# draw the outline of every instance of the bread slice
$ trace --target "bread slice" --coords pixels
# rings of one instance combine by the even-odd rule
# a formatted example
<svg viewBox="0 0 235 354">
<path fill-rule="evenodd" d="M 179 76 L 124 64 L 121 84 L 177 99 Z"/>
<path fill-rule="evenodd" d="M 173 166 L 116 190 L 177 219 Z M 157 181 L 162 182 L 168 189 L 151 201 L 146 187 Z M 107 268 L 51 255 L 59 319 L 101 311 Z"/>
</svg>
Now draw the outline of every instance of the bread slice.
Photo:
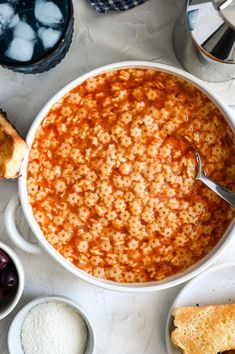
<svg viewBox="0 0 235 354">
<path fill-rule="evenodd" d="M 27 149 L 27 145 L 23 138 L 22 138 L 8 120 L 6 114 L 0 110 L 0 178 L 15 178 L 18 176 L 21 163 L 23 159 L 25 153 Z"/>
<path fill-rule="evenodd" d="M 183 354 L 215 354 L 230 350 L 235 350 L 235 304 L 228 304 L 224 305 L 207 306 L 191 307 L 179 307 L 174 309 L 172 314 L 174 317 L 174 324 L 176 328 L 173 331 L 171 335 L 172 342 L 181 350 Z"/>
</svg>

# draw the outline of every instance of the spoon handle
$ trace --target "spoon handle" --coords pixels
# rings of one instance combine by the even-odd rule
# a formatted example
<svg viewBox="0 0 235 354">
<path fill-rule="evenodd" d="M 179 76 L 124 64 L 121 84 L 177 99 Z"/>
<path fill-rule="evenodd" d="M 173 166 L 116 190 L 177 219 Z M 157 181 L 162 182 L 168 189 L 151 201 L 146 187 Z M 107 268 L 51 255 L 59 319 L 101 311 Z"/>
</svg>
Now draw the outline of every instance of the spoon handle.
<svg viewBox="0 0 235 354">
<path fill-rule="evenodd" d="M 217 183 L 205 176 L 206 175 L 202 173 L 201 172 L 200 177 L 195 178 L 200 180 L 205 184 L 212 190 L 216 193 L 227 202 L 234 207 L 235 207 L 235 193 L 232 192 L 228 190 L 221 185 Z"/>
</svg>

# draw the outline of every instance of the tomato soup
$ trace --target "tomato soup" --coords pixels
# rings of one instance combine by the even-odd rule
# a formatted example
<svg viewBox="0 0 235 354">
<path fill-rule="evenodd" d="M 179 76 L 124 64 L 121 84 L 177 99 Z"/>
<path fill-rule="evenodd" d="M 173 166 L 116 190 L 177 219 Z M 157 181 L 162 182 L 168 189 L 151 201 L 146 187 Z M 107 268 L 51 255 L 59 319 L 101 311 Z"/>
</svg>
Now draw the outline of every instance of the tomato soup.
<svg viewBox="0 0 235 354">
<path fill-rule="evenodd" d="M 195 181 L 195 156 L 187 147 L 184 138 L 191 142 L 201 153 L 207 176 L 234 191 L 235 173 L 235 142 L 234 135 L 218 109 L 203 93 L 181 78 L 156 70 L 132 68 L 107 72 L 87 80 L 67 94 L 53 106 L 38 128 L 29 156 L 27 183 L 29 199 L 35 217 L 45 237 L 61 255 L 76 266 L 95 277 L 120 282 L 147 282 L 159 280 L 183 271 L 207 255 L 220 239 L 235 214 L 231 207 L 199 181 Z"/>
</svg>

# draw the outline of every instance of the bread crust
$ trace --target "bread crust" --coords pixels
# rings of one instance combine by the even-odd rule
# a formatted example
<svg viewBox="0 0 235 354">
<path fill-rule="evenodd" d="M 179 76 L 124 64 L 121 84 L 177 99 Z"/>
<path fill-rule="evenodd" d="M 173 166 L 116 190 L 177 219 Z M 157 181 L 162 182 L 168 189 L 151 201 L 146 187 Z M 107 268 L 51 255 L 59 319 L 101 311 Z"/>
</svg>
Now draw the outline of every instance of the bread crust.
<svg viewBox="0 0 235 354">
<path fill-rule="evenodd" d="M 217 305 L 193 307 L 179 307 L 174 309 L 172 313 L 174 320 L 174 324 L 176 328 L 172 331 L 171 338 L 172 342 L 181 350 L 183 354 L 215 354 L 226 351 L 235 350 L 235 304 L 227 304 L 223 305 Z"/>
<path fill-rule="evenodd" d="M 24 155 L 27 150 L 27 144 L 14 127 L 8 120 L 6 114 L 0 109 L 0 130 L 1 136 L 0 143 L 3 149 L 0 157 L 0 178 L 14 178 L 18 177 L 19 173 L 20 166 L 22 162 Z"/>
</svg>

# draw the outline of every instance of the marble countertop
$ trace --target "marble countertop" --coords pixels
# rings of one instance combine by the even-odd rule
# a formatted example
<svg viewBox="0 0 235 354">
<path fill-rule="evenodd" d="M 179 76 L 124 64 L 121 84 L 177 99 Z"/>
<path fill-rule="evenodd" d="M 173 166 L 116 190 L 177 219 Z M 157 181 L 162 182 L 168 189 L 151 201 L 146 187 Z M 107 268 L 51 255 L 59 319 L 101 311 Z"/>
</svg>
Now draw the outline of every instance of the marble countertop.
<svg viewBox="0 0 235 354">
<path fill-rule="evenodd" d="M 20 132 L 25 136 L 36 114 L 44 104 L 51 96 L 68 82 L 86 71 L 101 65 L 122 60 L 135 59 L 144 59 L 157 61 L 180 67 L 175 57 L 172 45 L 172 30 L 174 22 L 183 4 L 184 0 L 150 0 L 137 8 L 126 12 L 103 15 L 96 13 L 85 0 L 74 0 L 75 10 L 75 33 L 72 45 L 68 54 L 62 63 L 49 72 L 38 75 L 24 75 L 11 72 L 0 68 L 0 107 L 6 111 L 10 119 Z M 32 298 L 45 294 L 61 294 L 69 296 L 81 303 L 92 319 L 97 339 L 96 354 L 166 354 L 164 333 L 167 314 L 172 302 L 183 285 L 171 289 L 149 294 L 131 294 L 114 292 L 98 288 L 81 281 L 63 269 L 45 253 L 39 256 L 24 253 L 14 247 L 7 237 L 3 223 L 3 212 L 12 195 L 17 194 L 17 183 L 9 181 L 0 181 L 0 239 L 14 248 L 22 260 L 26 274 L 25 290 L 22 299 L 12 314 L 0 322 L 0 354 L 7 354 L 7 333 L 10 322 L 19 309 Z M 235 105 L 235 80 L 229 82 L 217 84 L 208 84 L 224 99 L 227 104 Z M 234 252 L 235 240 L 233 240 L 217 261 L 217 263 L 235 260 Z M 26 236 L 30 233 L 23 217 L 19 210 L 19 225 Z"/>
</svg>

